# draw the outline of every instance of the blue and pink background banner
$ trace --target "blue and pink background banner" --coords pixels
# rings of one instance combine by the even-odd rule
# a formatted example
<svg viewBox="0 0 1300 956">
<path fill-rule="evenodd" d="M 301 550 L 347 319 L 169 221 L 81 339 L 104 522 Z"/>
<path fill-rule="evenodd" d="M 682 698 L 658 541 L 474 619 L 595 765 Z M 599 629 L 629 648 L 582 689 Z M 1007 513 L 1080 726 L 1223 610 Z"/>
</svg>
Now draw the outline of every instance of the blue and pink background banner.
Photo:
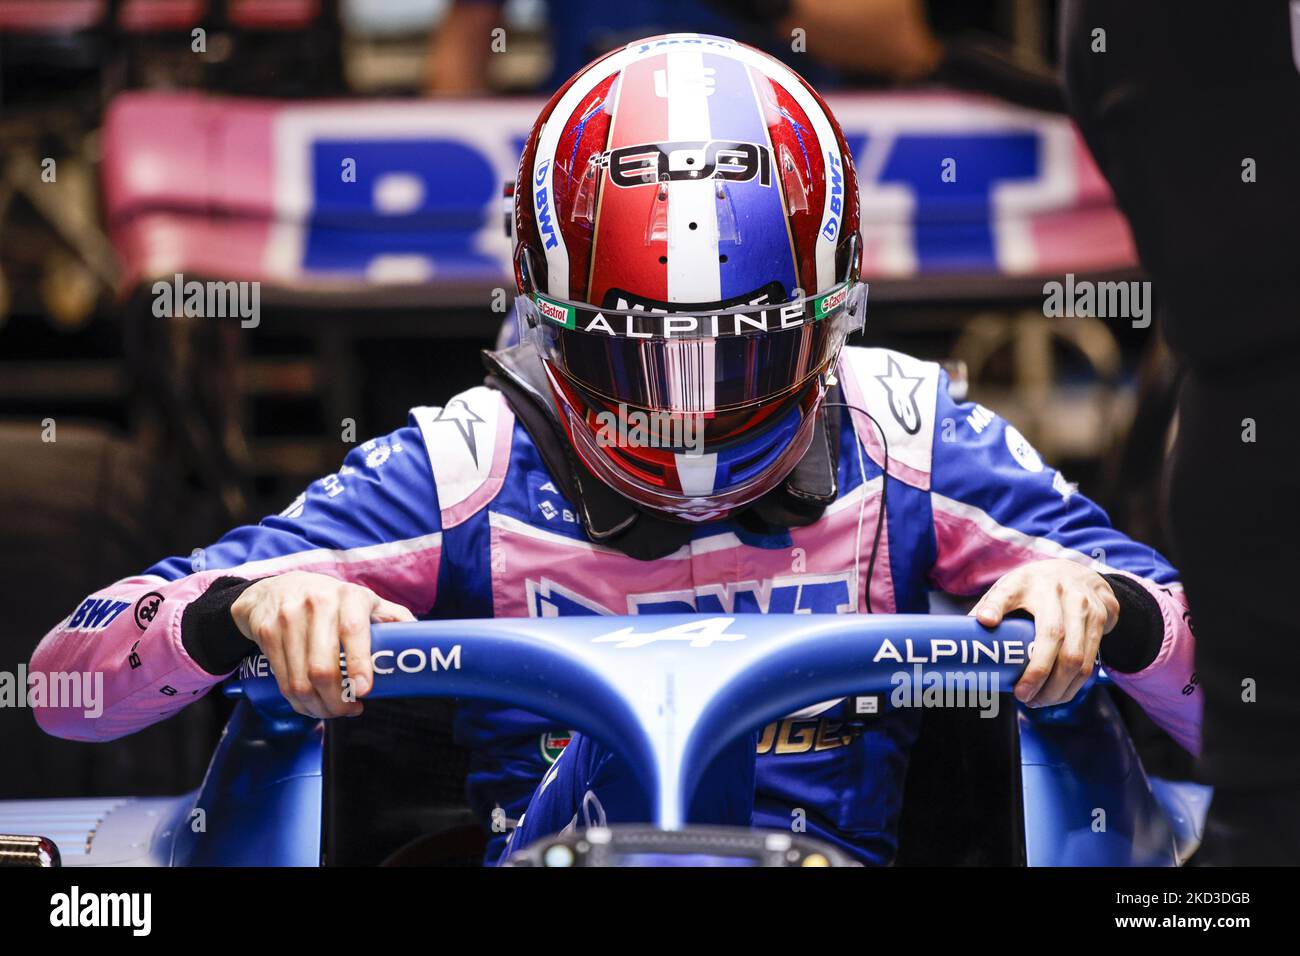
<svg viewBox="0 0 1300 956">
<path fill-rule="evenodd" d="M 110 234 L 121 258 L 123 290 L 175 274 L 261 281 L 274 286 L 316 290 L 376 283 L 425 286 L 436 292 L 512 286 L 501 187 L 514 178 L 525 135 L 541 107 L 541 100 L 283 102 L 213 97 L 192 93 L 130 93 L 120 96 L 109 109 L 104 128 L 103 188 Z M 1031 277 L 1131 269 L 1137 260 L 1127 226 L 1070 120 L 966 94 L 846 94 L 827 100 L 844 130 L 859 172 L 865 276 L 874 281 L 953 277 Z"/>
</svg>

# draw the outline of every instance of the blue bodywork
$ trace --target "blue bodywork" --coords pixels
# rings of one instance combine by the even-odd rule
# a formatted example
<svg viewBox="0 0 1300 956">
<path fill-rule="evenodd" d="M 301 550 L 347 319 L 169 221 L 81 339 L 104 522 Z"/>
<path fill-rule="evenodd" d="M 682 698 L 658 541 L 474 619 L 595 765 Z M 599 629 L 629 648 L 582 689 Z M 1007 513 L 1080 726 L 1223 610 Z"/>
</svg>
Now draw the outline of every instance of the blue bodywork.
<svg viewBox="0 0 1300 956">
<path fill-rule="evenodd" d="M 689 615 L 440 621 L 374 626 L 377 678 L 369 699 L 428 697 L 476 698 L 510 702 L 598 738 L 624 754 L 651 798 L 658 826 L 680 828 L 694 787 L 721 744 L 812 703 L 849 695 L 891 692 L 891 675 L 916 666 L 949 684 L 973 673 L 994 674 L 1008 693 L 1024 665 L 1033 623 L 1013 619 L 990 631 L 967 617 L 932 615 L 737 615 L 722 617 Z M 1070 704 L 1036 711 L 1017 706 L 1026 864 L 1033 866 L 1114 865 L 1175 865 L 1195 843 L 1206 802 L 1203 788 L 1149 780 L 1100 676 Z M 140 801 L 157 820 L 145 851 L 129 862 L 180 865 L 318 865 L 322 854 L 324 724 L 295 715 L 281 696 L 263 657 L 250 658 L 226 687 L 239 700 L 199 791 L 168 801 Z M 0 832 L 39 832 L 32 827 L 66 801 L 0 805 Z M 100 826 L 134 806 L 119 800 Z M 67 862 L 95 864 L 93 850 L 79 858 L 64 851 Z"/>
</svg>

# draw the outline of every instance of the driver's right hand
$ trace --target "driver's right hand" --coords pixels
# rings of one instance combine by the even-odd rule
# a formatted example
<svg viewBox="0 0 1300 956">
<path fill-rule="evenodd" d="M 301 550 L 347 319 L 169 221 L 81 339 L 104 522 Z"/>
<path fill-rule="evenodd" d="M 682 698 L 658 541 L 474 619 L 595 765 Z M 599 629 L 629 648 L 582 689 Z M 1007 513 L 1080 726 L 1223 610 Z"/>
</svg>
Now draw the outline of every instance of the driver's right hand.
<svg viewBox="0 0 1300 956">
<path fill-rule="evenodd" d="M 381 598 L 368 588 L 316 573 L 293 571 L 259 580 L 244 590 L 231 607 L 231 615 L 238 629 L 265 653 L 280 690 L 297 713 L 316 718 L 360 715 L 364 707 L 359 701 L 373 686 L 370 632 L 371 622 L 410 622 L 416 619 L 409 609 Z M 340 664 L 340 651 L 345 657 L 350 686 L 345 687 Z"/>
</svg>

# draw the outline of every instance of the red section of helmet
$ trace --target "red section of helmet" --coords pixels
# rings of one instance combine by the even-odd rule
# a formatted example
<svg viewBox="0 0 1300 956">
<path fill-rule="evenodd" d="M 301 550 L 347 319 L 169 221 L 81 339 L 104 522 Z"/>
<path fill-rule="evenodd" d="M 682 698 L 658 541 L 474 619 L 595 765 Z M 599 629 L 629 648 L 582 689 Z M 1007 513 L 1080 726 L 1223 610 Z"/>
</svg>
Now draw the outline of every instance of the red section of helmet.
<svg viewBox="0 0 1300 956">
<path fill-rule="evenodd" d="M 547 362 L 553 402 L 560 411 L 559 418 L 571 447 L 575 450 L 590 472 L 595 473 L 593 464 L 587 461 L 582 444 L 575 442 L 572 429 L 574 420 L 586 410 L 583 425 L 593 437 L 601 431 L 595 420 L 595 410 L 590 409 L 581 393 L 551 363 Z M 626 454 L 616 454 L 619 450 L 625 453 L 630 449 L 617 449 L 606 445 L 604 451 L 616 460 L 621 469 L 645 483 L 659 488 L 670 489 L 669 474 L 675 475 L 671 452 L 661 449 L 636 449 L 647 454 L 640 461 Z M 575 413 L 573 417 L 565 413 L 568 408 Z"/>
<path fill-rule="evenodd" d="M 567 80 L 550 98 L 540 112 L 526 140 L 516 174 L 516 187 L 514 191 L 514 224 L 515 246 L 513 260 L 517 289 L 521 292 L 525 291 L 521 259 L 526 251 L 533 250 L 531 268 L 542 273 L 531 278 L 544 291 L 547 286 L 545 279 L 545 257 L 535 253 L 543 247 L 534 212 L 532 172 L 542 129 L 551 118 L 556 106 L 573 84 L 597 63 L 619 52 L 614 50 L 594 60 Z"/>
<path fill-rule="evenodd" d="M 825 198 L 827 169 L 825 156 L 816 153 L 821 147 L 808 117 L 796 100 L 785 90 L 775 84 L 760 83 L 759 88 L 763 94 L 768 131 L 775 154 L 774 159 L 788 208 L 789 202 L 780 168 L 783 156 L 788 155 L 795 165 L 795 171 L 806 191 L 808 209 L 787 214 L 797 254 L 800 287 L 809 292 L 817 291 L 816 243 L 818 239 Z M 775 104 L 768 100 L 768 92 L 775 97 Z"/>
<path fill-rule="evenodd" d="M 668 476 L 675 476 L 675 465 L 673 452 L 667 449 L 650 447 L 612 446 L 605 446 L 606 454 L 618 461 L 622 469 L 645 483 L 664 488 L 676 487 Z"/>
<path fill-rule="evenodd" d="M 605 151 L 610 129 L 612 110 L 609 102 L 619 75 L 613 74 L 594 88 L 565 121 L 564 129 L 558 141 L 555 156 L 553 179 L 554 209 L 569 255 L 569 298 L 582 301 L 586 298 L 592 246 L 595 233 L 594 222 L 573 216 L 591 159 Z M 593 175 L 589 188 L 595 192 L 594 200 L 598 202 L 603 175 Z"/>
<path fill-rule="evenodd" d="M 668 300 L 668 279 L 665 264 L 668 251 L 666 238 L 651 239 L 647 234 L 654 207 L 666 201 L 666 194 L 653 187 L 615 188 L 604 190 L 600 202 L 592 257 L 587 301 L 600 306 L 611 288 L 629 290 L 646 299 L 664 301 Z M 645 108 L 646 104 L 655 102 L 655 74 L 667 70 L 667 56 L 661 55 L 633 61 L 621 71 L 608 145 L 610 149 L 666 141 L 669 136 L 667 108 Z"/>
<path fill-rule="evenodd" d="M 740 410 L 708 415 L 702 440 L 706 449 L 713 450 L 733 439 L 751 436 L 767 423 L 780 417 L 795 403 L 801 404 L 806 415 L 812 413 L 819 390 L 804 383 L 770 402 Z M 669 448 L 619 443 L 601 443 L 602 450 L 625 470 L 647 484 L 663 488 L 676 488 L 674 449 Z M 602 412 L 618 415 L 620 410 L 618 405 L 591 394 L 576 385 L 559 369 L 547 362 L 554 397 L 559 405 L 574 410 L 574 420 L 580 421 L 590 435 L 597 436 L 605 429 L 598 417 Z M 564 415 L 564 428 L 571 438 L 572 419 Z"/>
<path fill-rule="evenodd" d="M 618 461 L 620 466 L 644 482 L 659 487 L 671 487 L 665 477 L 673 470 L 672 452 L 667 449 L 603 444 L 604 451 Z M 618 414 L 617 406 L 588 395 L 572 383 L 563 372 L 548 362 L 553 394 L 560 408 L 569 407 L 592 436 L 600 435 L 602 426 L 597 417 L 602 411 Z M 566 415 L 562 415 L 565 429 L 571 439 L 572 420 Z"/>
</svg>

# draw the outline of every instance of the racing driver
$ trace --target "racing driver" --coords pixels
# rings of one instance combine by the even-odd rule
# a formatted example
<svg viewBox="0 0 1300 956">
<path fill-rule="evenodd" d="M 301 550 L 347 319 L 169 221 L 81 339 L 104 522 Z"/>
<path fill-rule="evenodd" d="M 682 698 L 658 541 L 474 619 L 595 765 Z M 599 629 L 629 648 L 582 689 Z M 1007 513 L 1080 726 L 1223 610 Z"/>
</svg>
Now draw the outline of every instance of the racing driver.
<svg viewBox="0 0 1300 956">
<path fill-rule="evenodd" d="M 191 558 L 171 558 L 92 594 L 40 642 L 32 672 L 103 672 L 105 709 L 96 720 L 73 708 L 38 710 L 40 726 L 58 736 L 95 742 L 128 734 L 178 711 L 260 649 L 296 711 L 319 719 L 358 715 L 373 684 L 369 623 L 435 618 L 702 612 L 925 613 L 932 589 L 979 598 L 973 613 L 990 627 L 1015 610 L 1034 618 L 1034 652 L 1013 693 L 1029 708 L 1069 702 L 1102 663 L 1112 679 L 1189 751 L 1197 751 L 1201 703 L 1185 601 L 1174 570 L 1159 554 L 1113 530 L 1105 514 L 1044 461 L 1014 428 L 981 405 L 958 403 L 940 366 L 887 350 L 843 346 L 863 325 L 866 304 L 855 168 L 839 127 L 822 99 L 791 69 L 747 46 L 719 37 L 678 33 L 633 43 L 589 64 L 548 100 L 526 142 L 518 169 L 511 226 L 519 342 L 486 354 L 487 381 L 436 406 L 412 409 L 406 427 L 352 449 L 338 472 L 314 483 L 280 514 L 232 531 Z M 772 746 L 771 727 L 749 740 L 733 774 L 698 811 L 703 820 L 788 828 L 796 806 L 807 813 L 807 830 L 871 864 L 892 860 L 908 752 L 920 724 L 916 710 L 885 708 L 864 720 L 839 701 L 811 709 L 817 746 Z M 473 751 L 468 798 L 487 829 L 494 812 L 517 826 L 515 847 L 586 814 L 611 822 L 639 820 L 618 759 L 578 734 L 556 760 L 565 731 L 540 716 L 488 703 L 460 703 L 456 737 Z M 489 863 L 507 850 L 498 826 L 489 839 Z M 344 693 L 340 650 L 354 694 Z"/>
</svg>

